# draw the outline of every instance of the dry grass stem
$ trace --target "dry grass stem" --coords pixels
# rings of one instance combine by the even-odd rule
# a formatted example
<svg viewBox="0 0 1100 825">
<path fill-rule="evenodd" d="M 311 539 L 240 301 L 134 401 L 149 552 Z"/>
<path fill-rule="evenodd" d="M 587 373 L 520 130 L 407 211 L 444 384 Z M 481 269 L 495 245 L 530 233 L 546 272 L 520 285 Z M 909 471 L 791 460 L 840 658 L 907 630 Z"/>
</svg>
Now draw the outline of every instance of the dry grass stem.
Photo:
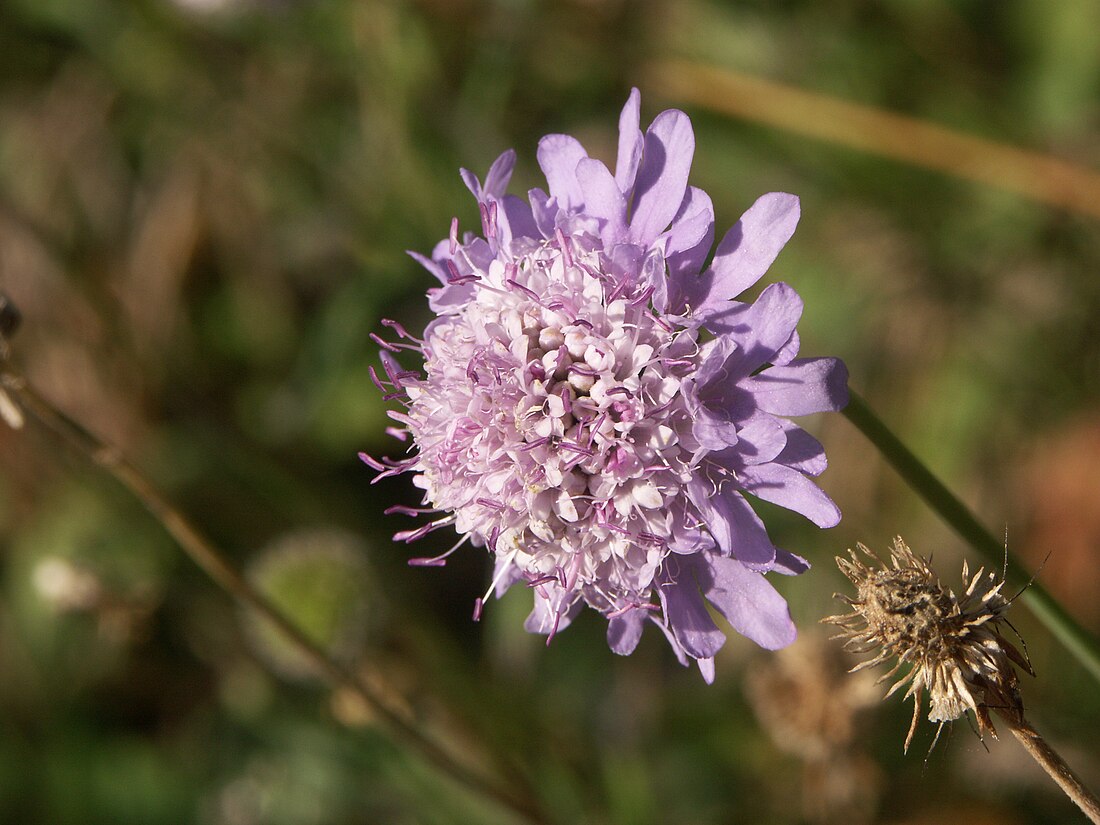
<svg viewBox="0 0 1100 825">
<path fill-rule="evenodd" d="M 650 66 L 647 75 L 650 85 L 670 100 L 765 124 L 851 148 L 938 171 L 1020 194 L 1039 202 L 1100 218 L 1100 173 L 1057 158 L 1017 148 L 953 130 L 929 122 L 716 67 L 684 61 L 667 61 Z"/>
</svg>

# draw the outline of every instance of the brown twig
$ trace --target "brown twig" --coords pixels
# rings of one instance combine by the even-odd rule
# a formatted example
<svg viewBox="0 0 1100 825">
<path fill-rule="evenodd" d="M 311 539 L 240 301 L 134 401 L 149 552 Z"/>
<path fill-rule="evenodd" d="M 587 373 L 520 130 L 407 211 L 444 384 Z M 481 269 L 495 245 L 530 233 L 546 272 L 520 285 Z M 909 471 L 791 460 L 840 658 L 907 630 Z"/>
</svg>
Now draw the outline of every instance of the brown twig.
<svg viewBox="0 0 1100 825">
<path fill-rule="evenodd" d="M 1100 800 L 1087 789 L 1064 760 L 1028 722 L 1019 714 L 1012 712 L 1002 712 L 998 710 L 998 714 L 1007 724 L 1012 733 L 1034 759 L 1051 777 L 1075 804 L 1077 804 L 1093 823 L 1100 825 Z"/>
<path fill-rule="evenodd" d="M 403 718 L 370 684 L 332 659 L 274 604 L 254 587 L 198 529 L 157 490 L 155 486 L 114 447 L 100 439 L 39 395 L 8 363 L 8 333 L 14 329 L 0 330 L 0 396 L 10 398 L 27 414 L 76 451 L 83 455 L 125 487 L 161 524 L 192 560 L 219 586 L 244 606 L 270 623 L 333 685 L 348 689 L 362 700 L 396 740 L 466 788 L 497 803 L 528 822 L 539 823 L 545 821 L 536 808 L 533 794 L 520 793 L 468 766 Z M 13 307 L 1 293 L 0 309 Z"/>
</svg>

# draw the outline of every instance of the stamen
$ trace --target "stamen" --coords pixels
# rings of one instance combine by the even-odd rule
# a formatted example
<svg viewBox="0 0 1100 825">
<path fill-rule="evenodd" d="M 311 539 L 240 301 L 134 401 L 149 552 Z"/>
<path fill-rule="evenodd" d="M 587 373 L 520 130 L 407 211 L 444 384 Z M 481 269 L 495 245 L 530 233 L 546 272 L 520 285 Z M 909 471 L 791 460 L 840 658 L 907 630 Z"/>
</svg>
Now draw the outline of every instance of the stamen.
<svg viewBox="0 0 1100 825">
<path fill-rule="evenodd" d="M 513 288 L 521 291 L 530 297 L 534 301 L 538 302 L 542 299 L 538 294 L 529 288 L 519 283 L 512 278 L 508 278 L 505 283 Z"/>
<path fill-rule="evenodd" d="M 398 345 L 391 343 L 380 337 L 377 333 L 371 332 L 369 336 L 378 346 L 388 351 L 396 353 L 402 351 Z"/>
<path fill-rule="evenodd" d="M 572 403 L 571 394 L 567 386 L 563 385 L 558 393 L 562 402 L 565 415 L 572 415 Z"/>
<path fill-rule="evenodd" d="M 484 236 L 488 239 L 491 235 L 489 212 L 487 204 L 483 201 L 478 204 L 480 217 Z"/>
<path fill-rule="evenodd" d="M 573 267 L 574 263 L 572 251 L 570 246 L 560 227 L 555 229 L 555 236 L 558 242 L 565 263 L 567 267 Z"/>
<path fill-rule="evenodd" d="M 399 515 L 416 516 L 436 512 L 441 512 L 437 508 L 413 507 L 405 505 L 392 505 L 384 510 L 384 515 L 401 514 Z"/>
<path fill-rule="evenodd" d="M 559 628 L 561 619 L 561 613 L 555 613 L 555 620 L 550 632 L 547 634 L 546 646 L 549 647 Z"/>
<path fill-rule="evenodd" d="M 513 562 L 518 550 L 512 550 L 502 562 L 496 575 L 493 579 L 485 593 L 482 597 L 476 600 L 473 621 L 479 621 L 484 603 L 495 591 L 501 580 L 508 571 Z"/>
<path fill-rule="evenodd" d="M 470 539 L 470 534 L 466 534 L 448 550 L 439 556 L 414 558 L 408 560 L 409 566 L 445 566 L 447 558 L 457 550 Z"/>
<path fill-rule="evenodd" d="M 431 532 L 454 523 L 455 518 L 453 515 L 430 522 L 418 528 L 410 530 L 400 531 L 393 536 L 393 541 L 402 541 L 406 543 L 410 543 L 419 539 Z"/>
<path fill-rule="evenodd" d="M 389 342 L 373 332 L 368 335 L 378 346 L 387 351 L 394 353 L 405 351 L 423 352 L 422 347 L 419 345 Z"/>
<path fill-rule="evenodd" d="M 660 610 L 660 606 L 655 604 L 634 602 L 629 602 L 623 606 L 606 614 L 605 617 L 609 619 L 616 618 L 626 614 L 632 610 L 638 609 L 650 612 L 656 612 Z"/>
<path fill-rule="evenodd" d="M 631 306 L 638 306 L 647 302 L 655 292 L 655 287 L 649 286 L 636 297 L 630 301 Z"/>
<path fill-rule="evenodd" d="M 636 534 L 624 528 L 609 522 L 600 523 L 604 528 L 616 533 L 632 539 L 637 538 Z"/>
<path fill-rule="evenodd" d="M 577 454 L 568 459 L 565 463 L 560 466 L 563 471 L 570 471 L 582 464 L 589 456 Z"/>
<path fill-rule="evenodd" d="M 391 459 L 385 459 L 388 463 L 382 473 L 375 478 L 371 483 L 375 483 L 382 478 L 408 471 L 415 467 L 419 460 L 419 457 L 415 456 L 399 461 L 394 461 Z"/>
<path fill-rule="evenodd" d="M 626 279 L 624 278 L 617 281 L 611 292 L 606 295 L 605 301 L 609 304 L 613 302 L 623 295 L 632 284 Z"/>
<path fill-rule="evenodd" d="M 558 445 L 560 449 L 564 449 L 585 457 L 590 457 L 595 454 L 592 449 L 573 442 L 572 441 L 562 440 Z"/>
<path fill-rule="evenodd" d="M 679 359 L 667 358 L 662 359 L 657 359 L 665 368 L 670 370 L 682 367 L 690 367 L 694 366 L 694 362 L 692 360 L 680 358 Z"/>
<path fill-rule="evenodd" d="M 383 318 L 381 321 L 382 325 L 393 329 L 401 338 L 413 341 L 418 344 L 423 345 L 424 341 L 410 334 L 403 325 L 396 321 Z"/>
<path fill-rule="evenodd" d="M 393 386 L 389 384 L 382 382 L 378 376 L 375 369 L 372 365 L 368 367 L 368 373 L 372 381 L 378 389 L 384 393 L 387 392 L 387 386 Z"/>
<path fill-rule="evenodd" d="M 674 398 L 659 407 L 649 411 L 646 413 L 647 417 L 651 419 L 663 413 L 672 407 L 675 403 L 677 399 L 673 397 Z"/>
<path fill-rule="evenodd" d="M 364 452 L 358 452 L 358 458 L 365 464 L 375 470 L 380 472 L 386 470 L 386 466 L 366 453 Z"/>
</svg>

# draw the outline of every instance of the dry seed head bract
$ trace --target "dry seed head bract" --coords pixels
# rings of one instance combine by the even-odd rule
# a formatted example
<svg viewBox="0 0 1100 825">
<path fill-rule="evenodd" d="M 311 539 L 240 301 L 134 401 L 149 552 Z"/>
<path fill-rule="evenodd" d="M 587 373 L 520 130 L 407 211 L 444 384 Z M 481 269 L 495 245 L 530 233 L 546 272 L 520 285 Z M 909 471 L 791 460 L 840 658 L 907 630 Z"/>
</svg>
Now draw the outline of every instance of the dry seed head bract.
<svg viewBox="0 0 1100 825">
<path fill-rule="evenodd" d="M 802 817 L 807 823 L 857 825 L 874 821 L 883 788 L 884 774 L 867 752 L 866 728 L 872 711 L 879 706 L 880 692 L 871 673 L 847 674 L 852 658 L 827 641 L 823 632 L 802 632 L 795 644 L 774 653 L 759 655 L 745 674 L 745 695 L 761 727 L 778 749 L 797 758 L 802 771 L 790 774 L 772 790 L 787 806 L 794 791 L 801 797 Z"/>
<path fill-rule="evenodd" d="M 908 684 L 905 698 L 914 698 L 914 715 L 904 746 L 907 752 L 915 731 L 923 695 L 927 691 L 930 705 L 929 720 L 942 724 L 957 719 L 969 710 L 974 713 L 980 734 L 997 735 L 989 715 L 990 708 L 1022 719 L 1023 710 L 1014 663 L 1033 676 L 1033 671 L 1026 657 L 1002 635 L 1000 625 L 1011 602 L 1001 592 L 1005 582 L 983 568 L 971 575 L 965 561 L 962 568 L 963 590 L 961 597 L 942 585 L 927 561 L 913 552 L 900 537 L 895 538 L 888 564 L 863 544 L 857 544 L 860 553 L 849 549 L 849 558 L 837 557 L 838 567 L 856 587 L 856 597 L 837 594 L 853 611 L 821 620 L 839 626 L 847 651 L 876 654 L 855 667 L 853 671 L 876 666 L 896 657 L 898 662 L 878 681 L 887 681 L 907 666 L 911 668 L 888 689 L 886 697 Z"/>
</svg>

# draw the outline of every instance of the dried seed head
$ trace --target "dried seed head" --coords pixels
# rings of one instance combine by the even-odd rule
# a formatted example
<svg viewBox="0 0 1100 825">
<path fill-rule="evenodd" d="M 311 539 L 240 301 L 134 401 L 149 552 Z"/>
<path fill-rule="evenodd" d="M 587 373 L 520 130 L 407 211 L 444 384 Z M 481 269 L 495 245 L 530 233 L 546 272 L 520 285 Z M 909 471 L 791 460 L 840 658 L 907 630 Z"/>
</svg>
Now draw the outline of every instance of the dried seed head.
<svg viewBox="0 0 1100 825">
<path fill-rule="evenodd" d="M 745 695 L 761 726 L 778 748 L 808 762 L 828 762 L 844 751 L 854 748 L 863 738 L 860 733 L 867 712 L 878 705 L 880 692 L 875 686 L 874 678 L 867 672 L 852 676 L 846 673 L 852 663 L 851 658 L 827 642 L 822 633 L 802 633 L 793 645 L 759 659 L 745 674 Z"/>
<path fill-rule="evenodd" d="M 879 691 L 870 672 L 846 675 L 852 658 L 827 642 L 823 633 L 802 632 L 793 645 L 755 660 L 745 673 L 745 695 L 761 727 L 777 748 L 799 759 L 802 775 L 792 774 L 771 789 L 788 805 L 795 789 L 801 797 L 803 820 L 816 825 L 860 825 L 872 822 L 881 796 L 884 774 L 866 752 L 867 737 L 865 731 L 870 713 L 879 706 Z"/>
<path fill-rule="evenodd" d="M 915 730 L 923 695 L 927 689 L 930 705 L 929 720 L 941 724 L 961 717 L 968 709 L 974 713 L 981 734 L 987 731 L 997 737 L 988 712 L 990 708 L 1023 717 L 1014 663 L 1033 675 L 1029 661 L 999 631 L 1010 602 L 1001 592 L 1004 581 L 980 568 L 972 577 L 965 561 L 962 573 L 964 589 L 961 598 L 940 583 L 928 561 L 918 556 L 898 536 L 894 542 L 888 565 L 861 543 L 857 547 L 873 564 L 868 564 L 852 549 L 848 558 L 837 557 L 838 566 L 856 587 L 856 597 L 837 596 L 852 607 L 852 612 L 822 620 L 839 626 L 848 651 L 876 654 L 852 670 L 876 666 L 896 657 L 898 662 L 879 681 L 891 679 L 907 664 L 911 669 L 889 688 L 887 697 L 908 683 L 905 697 L 914 699 L 914 716 L 904 745 L 907 752 Z"/>
</svg>

